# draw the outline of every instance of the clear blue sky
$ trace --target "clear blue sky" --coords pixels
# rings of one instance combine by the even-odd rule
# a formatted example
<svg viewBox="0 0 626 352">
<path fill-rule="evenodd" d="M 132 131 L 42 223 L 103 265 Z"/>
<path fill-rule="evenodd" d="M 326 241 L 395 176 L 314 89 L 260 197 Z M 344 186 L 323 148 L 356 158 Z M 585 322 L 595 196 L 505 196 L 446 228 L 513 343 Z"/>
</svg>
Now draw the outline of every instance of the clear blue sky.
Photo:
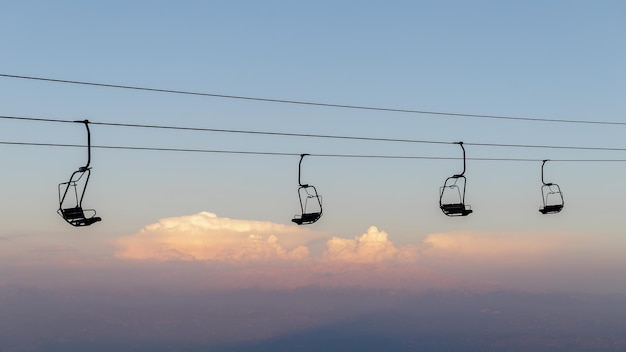
<svg viewBox="0 0 626 352">
<path fill-rule="evenodd" d="M 181 5 L 164 2 L 109 2 L 105 4 L 24 2 L 2 5 L 2 73 L 258 97 L 451 112 L 580 120 L 623 121 L 626 86 L 623 1 L 504 3 L 487 1 L 442 3 L 404 2 L 387 3 L 319 2 L 314 5 L 296 5 L 290 2 L 187 2 Z M 468 219 L 447 219 L 437 208 L 438 189 L 446 177 L 460 170 L 460 162 L 310 158 L 304 162 L 305 181 L 316 185 L 324 197 L 326 214 L 315 229 L 339 236 L 351 236 L 374 224 L 394 234 L 396 241 L 408 243 L 421 240 L 428 233 L 453 230 L 502 231 L 542 230 L 620 233 L 620 202 L 626 189 L 619 176 L 626 170 L 622 164 L 552 163 L 547 168 L 549 180 L 560 183 L 566 196 L 567 210 L 555 217 L 539 216 L 539 163 L 469 162 L 467 202 L 476 210 Z M 97 88 L 2 78 L 0 82 L 3 115 L 49 118 L 221 128 L 471 142 L 623 147 L 621 127 L 499 121 L 439 116 L 347 110 Z M 160 218 L 209 211 L 225 217 L 287 223 L 298 208 L 296 196 L 297 157 L 245 156 L 94 150 L 94 170 L 86 205 L 97 209 L 105 221 L 83 230 L 100 238 L 130 233 Z M 11 234 L 37 232 L 63 234 L 66 226 L 56 215 L 56 185 L 84 162 L 84 151 L 54 148 L 2 146 L 5 191 L 2 204 L 4 231 Z M 94 144 L 285 152 L 460 156 L 455 146 L 343 141 L 92 127 Z M 83 126 L 3 120 L 0 132 L 2 141 L 85 143 Z M 468 147 L 468 156 L 537 158 L 625 158 L 623 153 Z"/>
<path fill-rule="evenodd" d="M 567 119 L 623 121 L 626 87 L 623 1 L 584 2 L 572 1 L 505 3 L 491 1 L 431 3 L 423 2 L 318 2 L 306 5 L 289 2 L 161 2 L 53 3 L 30 1 L 2 5 L 2 73 L 249 96 L 436 111 Z M 447 219 L 437 212 L 437 191 L 444 178 L 458 170 L 459 163 L 439 161 L 338 160 L 314 158 L 305 161 L 306 177 L 324 194 L 328 212 L 319 226 L 329 232 L 360 231 L 368 220 L 408 236 L 450 228 L 515 229 L 514 220 L 526 227 L 580 228 L 588 215 L 600 218 L 606 231 L 621 209 L 604 219 L 597 205 L 608 202 L 615 208 L 625 188 L 619 180 L 622 164 L 551 164 L 548 168 L 552 181 L 560 180 L 568 201 L 567 211 L 548 224 L 537 213 L 539 164 L 479 162 L 468 165 L 468 201 L 477 210 L 470 220 Z M 297 106 L 75 86 L 1 78 L 3 115 L 119 122 L 452 141 L 621 147 L 622 127 L 527 123 Z M 206 210 L 230 217 L 287 222 L 298 206 L 294 199 L 297 158 L 214 155 L 197 155 L 95 150 L 94 173 L 88 201 L 106 220 L 95 231 L 129 231 L 162 217 Z M 184 132 L 161 132 L 103 127 L 92 128 L 94 144 L 292 152 L 459 156 L 459 150 L 449 146 L 349 142 Z M 5 146 L 1 148 L 5 165 L 3 176 L 10 191 L 3 199 L 4 225 L 16 232 L 35 225 L 51 230 L 64 226 L 54 216 L 55 186 L 82 162 L 82 151 Z M 1 140 L 41 142 L 82 143 L 85 136 L 80 126 L 3 121 Z M 571 151 L 468 148 L 468 156 L 551 158 L 623 158 L 623 153 L 586 153 Z M 41 221 L 24 223 L 34 216 Z"/>
</svg>

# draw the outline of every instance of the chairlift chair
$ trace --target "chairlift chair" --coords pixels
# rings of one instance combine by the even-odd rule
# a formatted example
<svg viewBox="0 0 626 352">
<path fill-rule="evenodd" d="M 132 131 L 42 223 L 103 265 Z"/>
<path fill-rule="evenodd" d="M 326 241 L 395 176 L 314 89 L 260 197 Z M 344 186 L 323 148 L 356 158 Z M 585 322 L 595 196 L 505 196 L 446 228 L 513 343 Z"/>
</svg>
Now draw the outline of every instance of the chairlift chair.
<svg viewBox="0 0 626 352">
<path fill-rule="evenodd" d="M 298 193 L 301 210 L 301 214 L 295 216 L 291 221 L 299 225 L 312 224 L 319 220 L 322 215 L 322 197 L 318 194 L 316 189 L 313 185 L 307 184 L 302 184 L 301 179 L 301 166 L 303 158 L 308 154 L 301 154 L 299 165 L 298 182 L 299 184 Z"/>
<path fill-rule="evenodd" d="M 440 208 L 445 215 L 450 216 L 466 216 L 472 213 L 473 211 L 470 206 L 465 204 L 466 180 L 464 175 L 466 168 L 466 161 L 465 150 L 463 146 L 463 142 L 458 142 L 462 149 L 463 153 L 463 172 L 449 177 L 445 180 L 444 184 L 440 189 L 440 197 L 439 202 Z"/>
<path fill-rule="evenodd" d="M 87 164 L 72 173 L 69 181 L 58 184 L 59 200 L 59 208 L 57 212 L 63 219 L 71 225 L 76 227 L 89 226 L 96 222 L 101 221 L 101 218 L 96 216 L 96 211 L 93 209 L 83 209 L 82 203 L 87 187 L 91 173 L 90 160 L 91 152 L 89 123 L 88 119 L 83 121 L 74 121 L 84 123 L 87 130 L 88 148 L 88 157 Z"/>
<path fill-rule="evenodd" d="M 543 214 L 554 214 L 558 213 L 563 209 L 564 205 L 564 201 L 563 194 L 558 184 L 552 183 L 546 183 L 544 179 L 544 169 L 545 163 L 550 160 L 543 160 L 542 167 L 542 187 L 541 187 L 543 206 L 538 210 Z"/>
</svg>

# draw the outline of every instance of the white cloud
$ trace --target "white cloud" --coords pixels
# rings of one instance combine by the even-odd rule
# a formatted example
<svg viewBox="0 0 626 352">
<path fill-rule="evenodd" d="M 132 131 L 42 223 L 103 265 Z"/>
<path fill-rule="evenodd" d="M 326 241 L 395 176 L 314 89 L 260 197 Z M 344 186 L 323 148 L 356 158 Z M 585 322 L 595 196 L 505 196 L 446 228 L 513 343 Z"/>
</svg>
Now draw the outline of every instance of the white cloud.
<svg viewBox="0 0 626 352">
<path fill-rule="evenodd" d="M 398 248 L 388 239 L 388 234 L 374 226 L 370 226 L 364 234 L 353 239 L 346 239 L 335 237 L 331 238 L 327 243 L 327 248 L 324 254 L 325 259 L 344 261 L 358 263 L 377 263 L 394 260 L 409 261 L 413 260 L 418 256 L 415 247 L 409 246 Z"/>
<path fill-rule="evenodd" d="M 131 259 L 184 260 L 256 261 L 284 259 L 302 260 L 308 257 L 309 251 L 305 245 L 308 241 L 324 235 L 292 225 L 284 225 L 267 222 L 222 218 L 213 213 L 203 212 L 193 215 L 162 219 L 157 223 L 149 225 L 134 235 L 116 240 L 117 249 L 116 255 L 121 258 Z"/>
<path fill-rule="evenodd" d="M 258 221 L 222 218 L 206 211 L 198 214 L 164 219 L 145 227 L 135 234 L 115 240 L 117 258 L 142 260 L 202 262 L 203 269 L 186 278 L 173 266 L 163 263 L 164 268 L 172 268 L 171 276 L 162 280 L 196 280 L 194 284 L 221 289 L 252 287 L 281 287 L 292 288 L 316 285 L 331 287 L 372 287 L 420 289 L 460 286 L 478 289 L 490 287 L 565 287 L 588 281 L 589 275 L 572 276 L 593 263 L 595 268 L 601 266 L 613 268 L 624 261 L 593 257 L 589 249 L 603 247 L 592 244 L 597 238 L 578 234 L 546 232 L 459 232 L 430 234 L 417 244 L 399 246 L 394 244 L 387 233 L 374 226 L 369 227 L 363 234 L 352 238 L 333 237 L 327 240 L 325 251 L 319 256 L 312 257 L 307 246 L 315 240 L 328 237 L 309 228 Z M 580 264 L 580 258 L 585 258 L 584 265 Z"/>
</svg>

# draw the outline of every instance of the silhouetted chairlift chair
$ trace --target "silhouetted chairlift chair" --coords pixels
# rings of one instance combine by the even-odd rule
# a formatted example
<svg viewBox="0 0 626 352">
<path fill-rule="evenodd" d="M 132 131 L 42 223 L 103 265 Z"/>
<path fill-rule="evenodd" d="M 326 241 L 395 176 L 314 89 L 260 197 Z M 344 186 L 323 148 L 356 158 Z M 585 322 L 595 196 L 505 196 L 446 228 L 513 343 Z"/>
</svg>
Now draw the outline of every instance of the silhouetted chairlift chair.
<svg viewBox="0 0 626 352">
<path fill-rule="evenodd" d="M 74 121 L 84 123 L 87 130 L 88 148 L 88 157 L 87 164 L 72 173 L 68 182 L 60 183 L 58 187 L 59 195 L 59 208 L 57 212 L 63 219 L 71 225 L 77 227 L 88 226 L 96 222 L 101 221 L 101 217 L 96 217 L 96 211 L 92 209 L 83 209 L 82 203 L 89 180 L 91 172 L 90 162 L 91 150 L 89 123 L 88 119 L 83 121 Z"/>
<path fill-rule="evenodd" d="M 466 180 L 464 175 L 466 168 L 466 161 L 465 150 L 463 146 L 463 142 L 458 142 L 462 149 L 463 153 L 463 172 L 449 177 L 445 180 L 444 184 L 440 189 L 440 197 L 439 202 L 440 208 L 445 215 L 450 216 L 467 216 L 473 212 L 470 206 L 465 204 Z"/>
<path fill-rule="evenodd" d="M 298 192 L 301 210 L 301 214 L 295 216 L 291 221 L 299 225 L 312 224 L 319 220 L 322 215 L 322 197 L 317 192 L 316 188 L 312 185 L 301 183 L 301 166 L 303 158 L 308 154 L 301 154 L 299 165 L 298 180 L 299 185 Z"/>
<path fill-rule="evenodd" d="M 539 210 L 542 214 L 552 214 L 559 213 L 563 209 L 564 205 L 564 201 L 563 194 L 560 189 L 558 185 L 554 183 L 546 183 L 544 179 L 544 169 L 545 163 L 550 160 L 543 160 L 542 167 L 542 184 L 543 184 L 541 188 L 543 205 Z"/>
</svg>

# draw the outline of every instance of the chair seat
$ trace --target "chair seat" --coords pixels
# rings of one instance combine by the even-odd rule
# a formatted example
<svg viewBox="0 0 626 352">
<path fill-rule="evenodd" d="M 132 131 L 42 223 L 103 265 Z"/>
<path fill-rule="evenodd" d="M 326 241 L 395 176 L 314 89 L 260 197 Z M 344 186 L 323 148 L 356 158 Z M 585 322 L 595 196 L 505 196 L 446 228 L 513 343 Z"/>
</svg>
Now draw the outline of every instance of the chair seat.
<svg viewBox="0 0 626 352">
<path fill-rule="evenodd" d="M 103 220 L 99 217 L 93 216 L 88 218 L 85 216 L 84 211 L 81 207 L 76 207 L 72 208 L 61 209 L 60 212 L 61 216 L 69 223 L 74 226 L 88 226 L 94 223 Z M 87 209 L 90 211 L 95 214 L 95 210 Z"/>
<path fill-rule="evenodd" d="M 444 213 L 445 214 L 449 216 L 466 216 L 473 212 L 471 209 L 467 208 L 464 204 L 460 203 L 456 203 L 452 204 L 442 204 L 440 207 Z"/>
<path fill-rule="evenodd" d="M 92 218 L 86 218 L 78 219 L 74 220 L 69 223 L 75 226 L 88 226 L 96 222 L 101 221 L 101 218 L 99 217 L 90 217 Z"/>
<path fill-rule="evenodd" d="M 548 205 L 544 207 L 539 209 L 539 211 L 543 214 L 557 213 L 560 212 L 563 208 L 563 204 L 559 204 L 555 205 Z"/>
<path fill-rule="evenodd" d="M 310 224 L 316 222 L 321 217 L 321 213 L 317 212 L 313 213 L 305 213 L 300 216 L 300 217 L 297 216 L 291 221 L 299 225 L 306 224 Z"/>
</svg>

